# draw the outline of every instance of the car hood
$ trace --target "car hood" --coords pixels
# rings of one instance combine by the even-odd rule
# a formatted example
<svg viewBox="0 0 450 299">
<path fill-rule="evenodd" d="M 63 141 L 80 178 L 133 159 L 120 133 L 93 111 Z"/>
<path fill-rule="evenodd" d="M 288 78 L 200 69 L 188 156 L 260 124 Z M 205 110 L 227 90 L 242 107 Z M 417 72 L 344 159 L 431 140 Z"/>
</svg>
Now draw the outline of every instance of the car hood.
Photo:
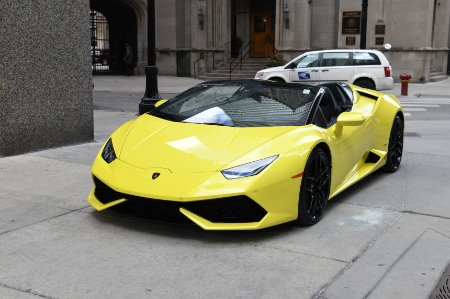
<svg viewBox="0 0 450 299">
<path fill-rule="evenodd" d="M 285 70 L 285 66 L 277 66 L 279 67 L 275 67 L 267 68 L 260 71 L 264 72 L 270 72 L 281 71 Z"/>
<path fill-rule="evenodd" d="M 120 160 L 137 167 L 144 169 L 156 167 L 169 169 L 171 171 L 208 172 L 223 169 L 233 161 L 256 148 L 268 142 L 278 136 L 292 130 L 292 127 L 247 127 L 243 128 L 178 122 L 169 121 L 148 115 L 143 115 L 137 119 L 131 127 L 124 141 L 118 156 Z"/>
</svg>

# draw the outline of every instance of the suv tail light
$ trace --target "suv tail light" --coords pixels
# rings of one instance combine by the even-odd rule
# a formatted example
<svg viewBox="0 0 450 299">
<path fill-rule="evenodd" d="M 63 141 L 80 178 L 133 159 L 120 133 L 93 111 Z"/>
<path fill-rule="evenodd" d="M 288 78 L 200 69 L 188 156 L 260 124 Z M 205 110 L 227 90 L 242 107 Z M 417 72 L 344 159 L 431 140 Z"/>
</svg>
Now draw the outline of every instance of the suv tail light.
<svg viewBox="0 0 450 299">
<path fill-rule="evenodd" d="M 391 71 L 389 66 L 385 67 L 384 68 L 385 77 L 391 77 Z"/>
</svg>

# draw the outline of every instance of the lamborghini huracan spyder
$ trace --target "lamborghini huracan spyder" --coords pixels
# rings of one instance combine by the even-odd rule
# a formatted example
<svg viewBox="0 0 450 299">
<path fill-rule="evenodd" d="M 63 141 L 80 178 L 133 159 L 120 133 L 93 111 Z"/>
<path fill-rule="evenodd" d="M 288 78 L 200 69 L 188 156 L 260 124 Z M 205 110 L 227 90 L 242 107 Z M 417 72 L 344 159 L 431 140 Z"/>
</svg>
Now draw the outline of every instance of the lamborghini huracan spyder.
<svg viewBox="0 0 450 299">
<path fill-rule="evenodd" d="M 304 225 L 312 225 L 319 221 L 329 200 L 361 179 L 380 168 L 387 172 L 395 172 L 400 166 L 403 147 L 404 117 L 399 101 L 393 96 L 343 83 L 329 83 L 317 86 L 249 80 L 207 82 L 197 85 L 168 101 L 162 100 L 156 104 L 157 108 L 122 125 L 108 138 L 95 159 L 92 169 L 94 187 L 88 198 L 89 203 L 99 211 L 126 202 L 137 205 L 145 203 L 162 213 L 170 212 L 189 219 L 204 229 L 217 230 L 244 230 L 259 229 L 291 221 Z"/>
</svg>

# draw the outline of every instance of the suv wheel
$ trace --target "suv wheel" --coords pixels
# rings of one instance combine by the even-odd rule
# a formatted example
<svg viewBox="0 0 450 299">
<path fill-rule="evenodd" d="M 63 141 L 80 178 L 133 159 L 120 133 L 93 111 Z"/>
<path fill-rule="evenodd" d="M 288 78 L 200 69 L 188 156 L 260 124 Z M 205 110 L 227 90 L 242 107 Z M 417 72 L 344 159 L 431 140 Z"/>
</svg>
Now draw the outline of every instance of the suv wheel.
<svg viewBox="0 0 450 299">
<path fill-rule="evenodd" d="M 359 79 L 354 82 L 354 84 L 360 87 L 375 90 L 376 88 L 375 84 L 371 79 L 367 79 L 363 78 L 364 79 Z"/>
<path fill-rule="evenodd" d="M 285 79 L 284 81 L 283 79 L 278 77 L 273 77 L 275 78 L 271 78 L 268 80 L 282 83 L 285 83 Z"/>
</svg>

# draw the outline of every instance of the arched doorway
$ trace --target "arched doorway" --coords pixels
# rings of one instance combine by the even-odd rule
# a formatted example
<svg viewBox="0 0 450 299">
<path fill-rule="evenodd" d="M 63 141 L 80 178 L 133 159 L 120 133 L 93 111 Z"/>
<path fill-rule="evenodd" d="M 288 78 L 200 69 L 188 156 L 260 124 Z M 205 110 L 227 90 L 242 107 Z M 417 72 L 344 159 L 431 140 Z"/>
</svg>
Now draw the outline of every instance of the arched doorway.
<svg viewBox="0 0 450 299">
<path fill-rule="evenodd" d="M 93 74 L 104 73 L 108 73 L 110 69 L 110 65 L 109 36 L 109 30 L 107 21 L 103 14 L 94 10 L 90 10 L 90 19 L 91 41 L 91 48 L 92 70 Z"/>
<path fill-rule="evenodd" d="M 136 15 L 131 7 L 124 2 L 117 0 L 90 0 L 91 16 L 91 50 L 93 65 L 93 74 L 121 74 L 125 72 L 125 66 L 123 59 L 125 52 L 125 44 L 129 43 L 132 49 L 133 58 L 132 68 L 136 66 L 138 49 L 137 46 L 137 20 Z M 102 58 L 107 56 L 106 61 Z M 95 56 L 100 56 L 100 59 Z"/>
</svg>

